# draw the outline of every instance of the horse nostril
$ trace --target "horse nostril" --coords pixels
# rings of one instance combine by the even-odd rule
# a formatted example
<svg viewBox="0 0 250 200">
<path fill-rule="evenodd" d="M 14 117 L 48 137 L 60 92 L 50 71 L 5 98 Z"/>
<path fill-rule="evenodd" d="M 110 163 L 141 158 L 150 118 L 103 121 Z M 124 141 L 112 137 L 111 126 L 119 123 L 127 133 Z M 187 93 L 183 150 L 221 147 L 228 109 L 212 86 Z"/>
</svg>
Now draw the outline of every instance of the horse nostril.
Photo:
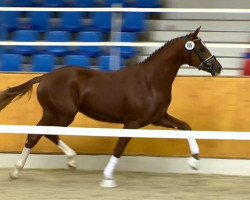
<svg viewBox="0 0 250 200">
<path fill-rule="evenodd" d="M 216 76 L 220 75 L 222 68 L 220 66 L 215 74 L 215 76 Z"/>
<path fill-rule="evenodd" d="M 216 73 L 220 74 L 222 69 L 222 67 L 220 65 L 216 67 Z"/>
</svg>

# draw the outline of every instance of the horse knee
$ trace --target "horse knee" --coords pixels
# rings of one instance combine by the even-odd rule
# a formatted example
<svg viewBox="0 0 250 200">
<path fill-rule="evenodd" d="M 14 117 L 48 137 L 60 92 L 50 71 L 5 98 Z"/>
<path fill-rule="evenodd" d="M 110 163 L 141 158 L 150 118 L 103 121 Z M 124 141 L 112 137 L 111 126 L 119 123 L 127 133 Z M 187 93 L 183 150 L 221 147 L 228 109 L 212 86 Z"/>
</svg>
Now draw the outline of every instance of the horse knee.
<svg viewBox="0 0 250 200">
<path fill-rule="evenodd" d="M 42 136 L 43 135 L 29 135 L 26 141 L 25 146 L 25 147 L 30 149 L 34 147 L 38 142 Z"/>
</svg>

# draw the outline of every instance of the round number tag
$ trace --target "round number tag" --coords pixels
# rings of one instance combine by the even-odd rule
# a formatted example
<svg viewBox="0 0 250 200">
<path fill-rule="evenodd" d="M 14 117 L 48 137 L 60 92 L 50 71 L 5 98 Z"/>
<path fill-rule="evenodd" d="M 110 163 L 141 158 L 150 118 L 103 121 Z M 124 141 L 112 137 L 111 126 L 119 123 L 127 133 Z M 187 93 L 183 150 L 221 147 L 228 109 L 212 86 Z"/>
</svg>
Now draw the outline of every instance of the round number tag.
<svg viewBox="0 0 250 200">
<path fill-rule="evenodd" d="M 188 50 L 193 50 L 195 46 L 194 42 L 192 41 L 188 41 L 187 43 L 186 41 L 185 48 Z"/>
</svg>

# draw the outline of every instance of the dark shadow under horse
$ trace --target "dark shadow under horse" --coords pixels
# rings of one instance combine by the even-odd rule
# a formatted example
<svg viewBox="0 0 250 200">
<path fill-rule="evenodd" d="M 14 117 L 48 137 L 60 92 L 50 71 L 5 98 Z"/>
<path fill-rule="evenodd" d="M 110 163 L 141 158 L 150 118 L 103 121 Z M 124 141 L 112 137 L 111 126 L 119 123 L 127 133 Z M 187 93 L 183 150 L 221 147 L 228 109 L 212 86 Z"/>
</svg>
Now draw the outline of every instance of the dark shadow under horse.
<svg viewBox="0 0 250 200">
<path fill-rule="evenodd" d="M 215 76 L 220 74 L 222 67 L 215 57 L 209 51 L 198 36 L 200 27 L 195 32 L 169 41 L 164 45 L 153 53 L 141 63 L 113 72 L 103 72 L 74 67 L 65 67 L 32 79 L 18 86 L 9 88 L 0 93 L 0 110 L 4 109 L 11 101 L 18 97 L 21 97 L 32 89 L 33 84 L 39 83 L 37 90 L 37 94 L 38 100 L 43 110 L 43 114 L 41 119 L 37 125 L 42 126 L 67 126 L 72 123 L 77 113 L 80 112 L 91 118 L 102 121 L 114 123 L 120 123 L 124 124 L 124 129 L 137 129 L 150 124 L 182 130 L 191 130 L 190 126 L 185 122 L 178 119 L 168 114 L 168 108 L 171 102 L 172 85 L 174 80 L 181 65 L 186 64 L 208 72 Z M 57 135 L 33 135 L 29 134 L 21 156 L 17 162 L 14 170 L 11 174 L 11 178 L 18 178 L 19 173 L 23 167 L 32 149 L 37 143 L 42 136 L 44 136 L 59 146 L 69 159 L 68 164 L 72 167 L 76 167 L 75 158 L 75 152 L 62 141 Z M 104 171 L 104 178 L 112 183 L 107 186 L 114 187 L 113 174 L 118 161 L 131 138 L 119 138 L 119 139 L 112 156 Z M 190 166 L 196 169 L 199 152 L 199 148 L 194 138 L 188 140 L 192 156 L 189 162 Z"/>
</svg>

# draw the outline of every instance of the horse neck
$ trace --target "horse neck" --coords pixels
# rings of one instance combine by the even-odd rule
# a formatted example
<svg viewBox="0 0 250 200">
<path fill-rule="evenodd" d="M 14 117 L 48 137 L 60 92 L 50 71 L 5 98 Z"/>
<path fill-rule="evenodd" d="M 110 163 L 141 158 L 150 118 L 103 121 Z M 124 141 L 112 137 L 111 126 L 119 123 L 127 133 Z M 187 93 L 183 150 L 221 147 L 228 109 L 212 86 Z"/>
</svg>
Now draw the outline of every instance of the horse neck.
<svg viewBox="0 0 250 200">
<path fill-rule="evenodd" d="M 147 79 L 148 80 L 150 85 L 154 86 L 156 88 L 165 90 L 171 87 L 174 80 L 181 65 L 185 63 L 186 61 L 187 54 L 184 49 L 183 47 L 184 43 L 180 40 L 181 41 L 176 41 L 171 44 L 167 48 L 163 47 L 160 51 L 155 53 L 152 58 L 146 59 L 145 63 L 143 63 L 145 66 L 146 75 Z M 178 45 L 175 45 L 175 42 L 182 42 Z"/>
</svg>

